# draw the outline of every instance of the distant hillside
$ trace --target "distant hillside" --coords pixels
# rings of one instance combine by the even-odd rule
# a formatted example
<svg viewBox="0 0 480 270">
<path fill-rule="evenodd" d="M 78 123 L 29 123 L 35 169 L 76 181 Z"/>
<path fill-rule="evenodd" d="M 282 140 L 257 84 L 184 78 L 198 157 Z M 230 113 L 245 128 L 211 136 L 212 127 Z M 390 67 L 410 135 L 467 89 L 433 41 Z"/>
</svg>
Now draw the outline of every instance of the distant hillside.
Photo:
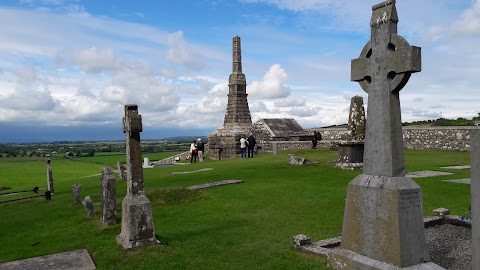
<svg viewBox="0 0 480 270">
<path fill-rule="evenodd" d="M 406 126 L 473 126 L 477 125 L 478 122 L 480 122 L 480 112 L 478 117 L 474 117 L 470 120 L 463 118 L 451 119 L 441 118 L 434 120 L 427 120 L 410 122 L 406 122 L 401 125 Z"/>
<path fill-rule="evenodd" d="M 189 143 L 193 141 L 195 141 L 199 138 L 202 139 L 203 142 L 207 143 L 208 141 L 208 140 L 207 136 L 178 136 L 174 137 L 162 138 L 162 140 L 165 140 L 170 142 L 181 143 Z"/>
</svg>

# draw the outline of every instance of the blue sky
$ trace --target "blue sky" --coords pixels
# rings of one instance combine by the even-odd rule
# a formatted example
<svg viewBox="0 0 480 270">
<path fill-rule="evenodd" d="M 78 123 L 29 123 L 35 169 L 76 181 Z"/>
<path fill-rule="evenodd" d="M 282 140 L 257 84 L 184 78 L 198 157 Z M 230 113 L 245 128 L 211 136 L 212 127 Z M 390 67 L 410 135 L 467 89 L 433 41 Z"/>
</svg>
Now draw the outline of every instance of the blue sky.
<svg viewBox="0 0 480 270">
<path fill-rule="evenodd" d="M 242 40 L 243 70 L 246 76 L 248 99 L 253 120 L 264 118 L 295 118 L 305 128 L 347 123 L 350 98 L 355 95 L 367 96 L 357 83 L 350 82 L 350 60 L 357 58 L 364 44 L 369 40 L 371 7 L 380 1 L 340 0 L 321 0 L 115 1 L 49 0 L 5 0 L 0 3 L 0 16 L 3 25 L 0 31 L 0 105 L 0 142 L 16 141 L 20 136 L 14 132 L 22 132 L 22 140 L 43 141 L 42 130 L 52 132 L 47 137 L 53 140 L 110 138 L 110 133 L 120 127 L 124 103 L 137 103 L 143 118 L 145 134 L 152 139 L 172 135 L 207 135 L 222 125 L 226 106 L 228 89 L 227 82 L 231 69 L 231 41 L 238 34 Z M 399 19 L 398 32 L 412 45 L 422 47 L 422 72 L 414 74 L 401 93 L 402 121 L 477 116 L 480 97 L 476 80 L 480 71 L 480 54 L 477 50 L 480 34 L 480 0 L 422 0 L 396 0 Z M 121 128 L 118 134 L 111 134 L 112 139 L 121 138 Z"/>
</svg>

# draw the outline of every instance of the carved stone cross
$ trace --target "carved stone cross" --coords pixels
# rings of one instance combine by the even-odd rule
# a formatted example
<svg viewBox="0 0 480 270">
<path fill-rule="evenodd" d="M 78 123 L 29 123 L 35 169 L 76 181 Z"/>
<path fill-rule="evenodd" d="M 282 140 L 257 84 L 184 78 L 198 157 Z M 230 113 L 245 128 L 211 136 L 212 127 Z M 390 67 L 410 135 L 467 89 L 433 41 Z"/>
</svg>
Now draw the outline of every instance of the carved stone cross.
<svg viewBox="0 0 480 270">
<path fill-rule="evenodd" d="M 142 130 L 142 120 L 141 115 L 138 114 L 138 106 L 130 104 L 125 106 L 125 116 L 123 119 L 123 130 L 126 135 L 127 182 L 127 192 L 136 195 L 140 193 L 143 194 L 144 190 L 143 169 L 141 161 L 141 154 L 140 133 Z"/>
<path fill-rule="evenodd" d="M 409 45 L 407 41 L 397 34 L 397 28 L 398 18 L 394 0 L 388 0 L 372 7 L 371 30 L 371 39 L 364 47 L 359 58 L 351 60 L 351 80 L 359 82 L 363 90 L 368 93 L 367 125 L 366 130 L 364 165 L 364 174 L 388 176 L 404 176 L 405 172 L 399 92 L 407 83 L 412 73 L 421 71 L 421 48 Z"/>
</svg>

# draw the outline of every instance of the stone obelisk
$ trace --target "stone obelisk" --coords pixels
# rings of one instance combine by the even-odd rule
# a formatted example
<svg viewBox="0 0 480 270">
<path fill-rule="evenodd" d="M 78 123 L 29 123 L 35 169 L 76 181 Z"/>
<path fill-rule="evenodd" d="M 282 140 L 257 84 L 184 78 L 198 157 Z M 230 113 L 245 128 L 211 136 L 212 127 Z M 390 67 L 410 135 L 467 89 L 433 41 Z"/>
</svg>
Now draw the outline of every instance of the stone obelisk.
<svg viewBox="0 0 480 270">
<path fill-rule="evenodd" d="M 117 237 L 117 242 L 122 245 L 125 249 L 130 249 L 147 245 L 152 245 L 161 243 L 155 237 L 151 204 L 144 192 L 144 182 L 141 156 L 140 133 L 142 130 L 142 119 L 138 112 L 138 106 L 130 104 L 125 106 L 125 116 L 123 119 L 123 130 L 126 135 L 127 182 L 127 195 L 122 201 L 122 216 L 121 233 Z"/>
<path fill-rule="evenodd" d="M 232 73 L 229 77 L 229 90 L 227 107 L 224 120 L 224 125 L 208 136 L 208 146 L 210 158 L 218 160 L 224 158 L 230 158 L 235 156 L 240 152 L 239 141 L 242 135 L 247 135 L 252 127 L 252 122 L 247 99 L 246 86 L 246 79 L 242 69 L 241 44 L 241 40 L 239 36 L 233 37 Z"/>
<path fill-rule="evenodd" d="M 397 34 L 398 16 L 394 0 L 389 0 L 373 6 L 370 24 L 371 28 L 371 39 L 364 47 L 358 59 L 352 60 L 351 80 L 358 82 L 368 94 L 368 101 L 363 172 L 349 183 L 347 193 L 342 234 L 341 248 L 332 252 L 328 258 L 329 266 L 339 269 L 404 269 L 444 269 L 430 261 L 423 220 L 421 187 L 410 178 L 405 177 L 405 170 L 399 92 L 407 83 L 411 74 L 421 70 L 421 48 L 408 45 L 407 41 Z"/>
</svg>

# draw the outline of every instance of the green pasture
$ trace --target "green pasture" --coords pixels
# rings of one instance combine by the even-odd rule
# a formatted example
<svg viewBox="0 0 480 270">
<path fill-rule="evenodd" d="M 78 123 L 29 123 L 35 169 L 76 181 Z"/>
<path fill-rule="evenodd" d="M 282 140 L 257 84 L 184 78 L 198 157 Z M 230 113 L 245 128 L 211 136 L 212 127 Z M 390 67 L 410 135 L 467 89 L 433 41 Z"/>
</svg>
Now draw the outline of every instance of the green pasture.
<svg viewBox="0 0 480 270">
<path fill-rule="evenodd" d="M 81 197 L 90 195 L 95 204 L 99 202 L 100 171 L 104 167 L 125 159 L 119 155 L 108 156 L 100 155 L 94 157 L 71 160 L 61 158 L 51 160 L 55 185 L 55 193 L 52 200 L 47 201 L 42 198 L 0 204 L 0 262 L 8 261 L 85 248 L 89 251 L 98 269 L 327 269 L 325 260 L 295 251 L 292 246 L 292 236 L 303 233 L 309 236 L 315 241 L 341 235 L 344 207 L 347 184 L 362 171 L 348 171 L 336 168 L 334 163 L 329 163 L 337 158 L 337 151 L 320 149 L 278 153 L 279 155 L 266 154 L 250 159 L 234 159 L 191 164 L 159 167 L 144 170 L 146 193 L 152 202 L 155 231 L 158 239 L 164 244 L 127 251 L 117 244 L 115 238 L 121 232 L 120 224 L 109 226 L 101 225 L 100 216 L 89 218 L 83 206 L 73 204 L 71 189 L 72 184 L 82 184 Z M 430 170 L 451 171 L 453 175 L 414 179 L 422 188 L 424 203 L 424 215 L 430 215 L 433 209 L 441 207 L 449 208 L 456 215 L 467 216 L 470 203 L 470 185 L 441 182 L 445 179 L 466 178 L 470 176 L 469 170 L 444 170 L 441 166 L 469 164 L 469 152 L 439 151 L 405 151 L 407 171 Z M 31 188 L 35 186 L 46 189 L 46 168 L 44 158 L 5 158 L 0 160 L 0 187 L 7 186 L 11 188 L 0 193 Z M 187 191 L 181 187 L 229 179 L 245 180 L 245 183 L 194 191 Z M 315 165 L 299 166 L 289 165 L 288 160 L 291 153 L 320 163 Z M 117 182 L 117 220 L 121 220 L 121 199 L 126 195 L 126 182 Z M 213 168 L 213 170 L 172 176 L 172 172 L 199 170 L 203 168 Z M 146 155 L 152 160 L 158 159 L 153 155 Z M 96 211 L 100 213 L 100 206 L 96 204 Z M 6 199 L 0 195 L 0 201 Z"/>
</svg>

